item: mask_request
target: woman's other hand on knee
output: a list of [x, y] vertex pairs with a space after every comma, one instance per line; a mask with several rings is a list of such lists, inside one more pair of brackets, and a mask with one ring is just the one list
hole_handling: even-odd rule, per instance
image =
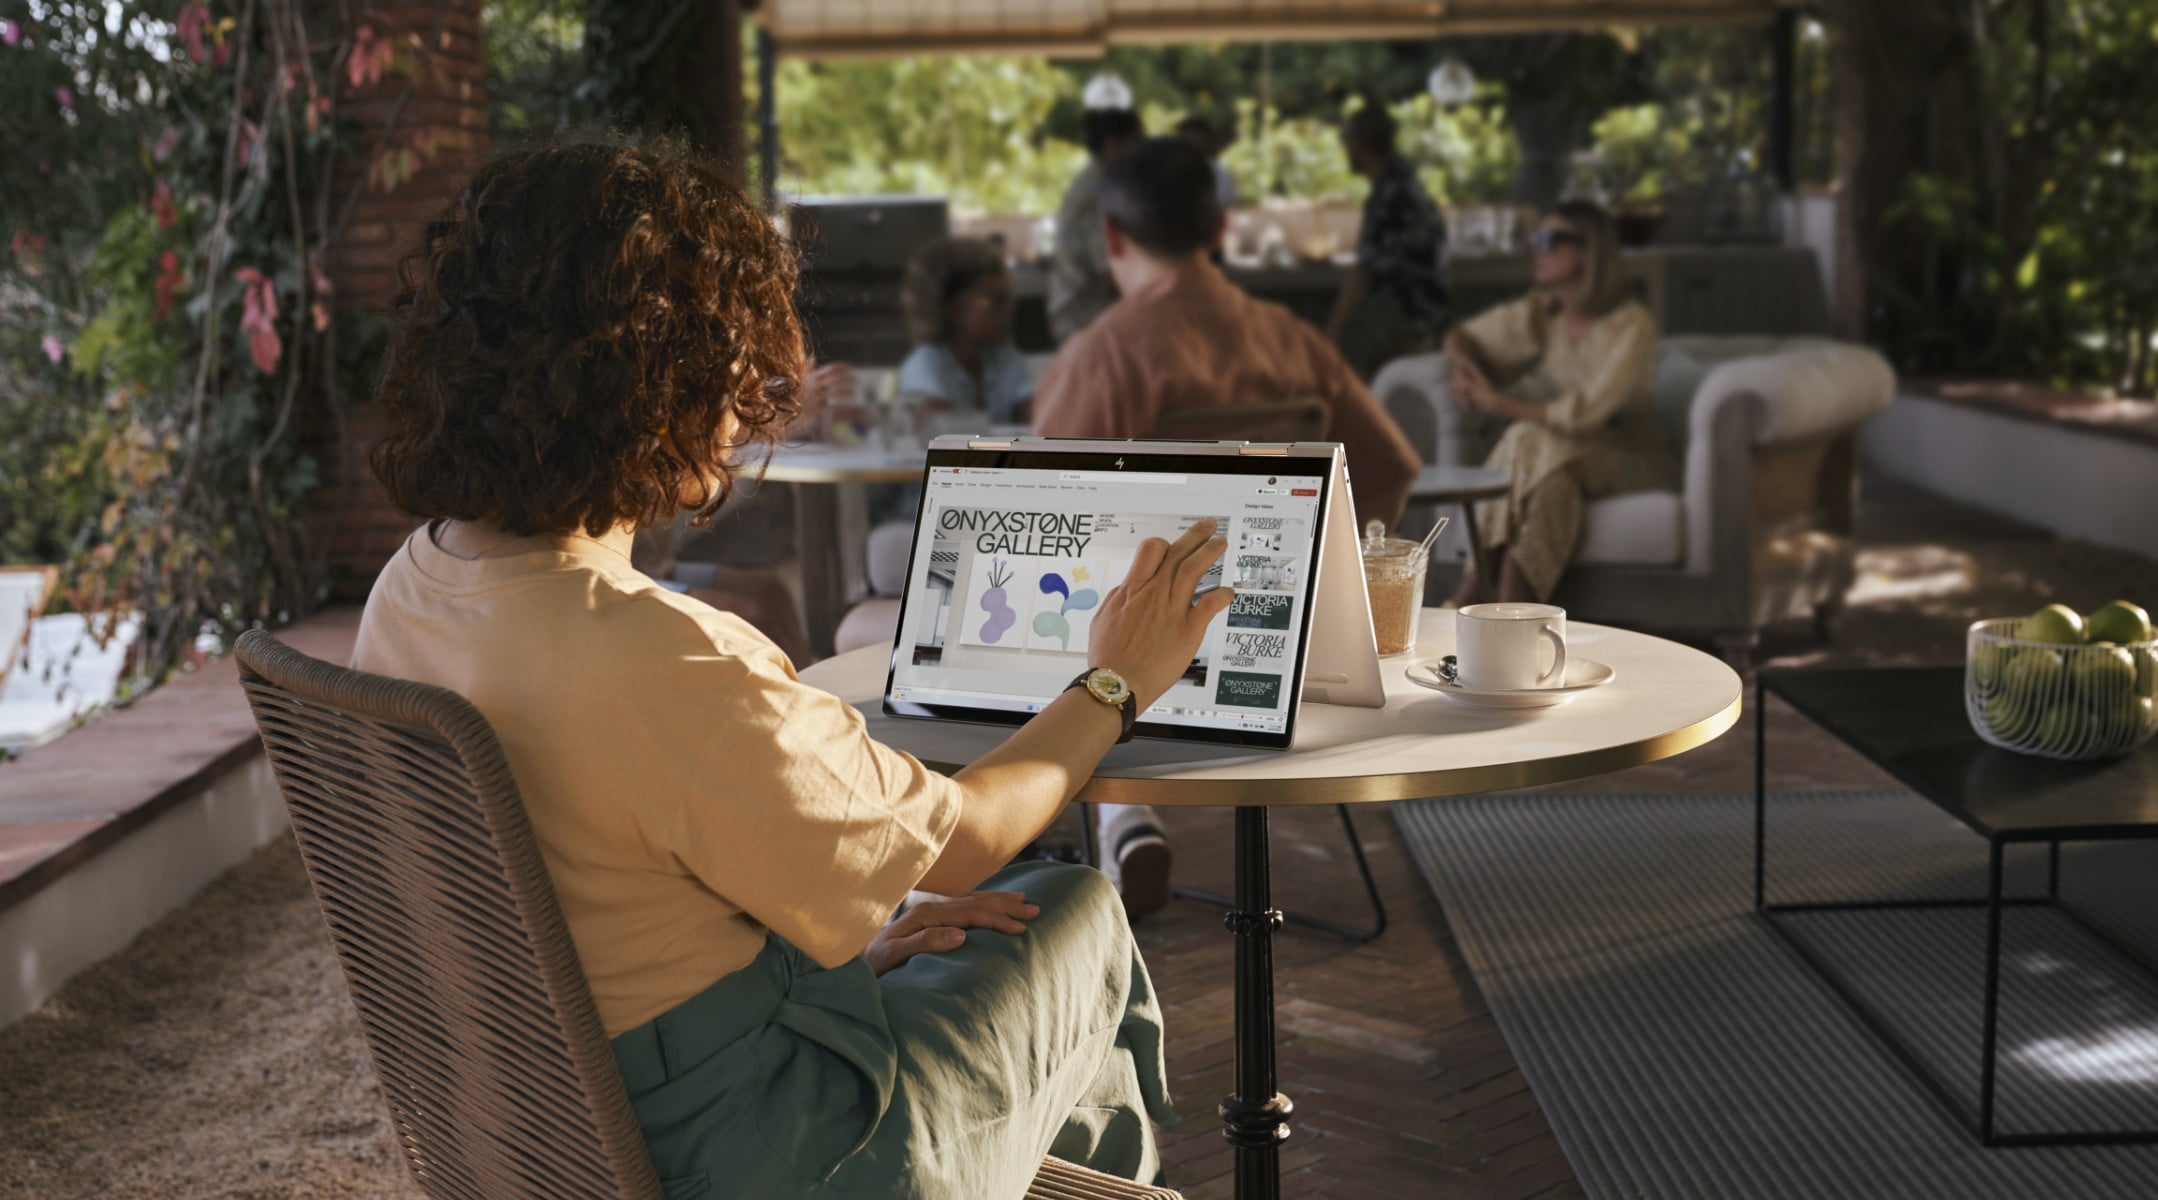
[[1003, 891], [977, 891], [964, 896], [932, 900], [910, 906], [901, 916], [886, 925], [872, 939], [861, 955], [877, 975], [882, 975], [920, 953], [939, 953], [953, 951], [965, 943], [967, 928], [981, 928], [1018, 936], [1026, 931], [1024, 920], [1039, 916], [1039, 907], [1027, 902], [1023, 893]]

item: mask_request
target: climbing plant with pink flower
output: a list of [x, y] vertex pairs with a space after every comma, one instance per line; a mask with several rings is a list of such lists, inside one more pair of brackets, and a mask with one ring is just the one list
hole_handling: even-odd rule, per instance
[[[428, 69], [422, 40], [372, 17], [367, 0], [338, 5], [282, 0], [49, 0], [0, 22], [0, 235], [8, 239], [0, 264], [0, 562], [63, 562], [67, 603], [89, 612], [140, 612], [150, 680], [177, 664], [205, 629], [233, 630], [305, 612], [324, 590], [326, 555], [302, 519], [321, 470], [299, 442], [303, 428], [338, 435], [347, 399], [362, 390], [376, 333], [369, 318], [338, 314], [325, 264], [349, 225], [355, 175], [365, 188], [395, 187], [432, 148], [426, 127], [359, 131], [338, 110], [353, 88]], [[384, 149], [355, 164], [363, 131]]]

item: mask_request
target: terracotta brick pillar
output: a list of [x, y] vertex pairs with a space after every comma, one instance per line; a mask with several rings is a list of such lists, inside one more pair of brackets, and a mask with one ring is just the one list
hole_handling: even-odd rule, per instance
[[[355, 122], [361, 143], [337, 175], [332, 202], [339, 205], [357, 183], [361, 187], [344, 235], [327, 263], [341, 308], [385, 312], [395, 292], [397, 260], [417, 243], [421, 228], [452, 198], [487, 155], [487, 99], [480, 0], [360, 0], [351, 12], [365, 40], [393, 38], [398, 54], [380, 80], [354, 86], [342, 79], [341, 110]], [[348, 396], [349, 456], [339, 463], [333, 431], [320, 430], [316, 452], [325, 465], [318, 528], [330, 538], [330, 561], [336, 597], [363, 598], [374, 577], [415, 524], [392, 507], [366, 467], [366, 455], [382, 431], [380, 412], [368, 396]]]

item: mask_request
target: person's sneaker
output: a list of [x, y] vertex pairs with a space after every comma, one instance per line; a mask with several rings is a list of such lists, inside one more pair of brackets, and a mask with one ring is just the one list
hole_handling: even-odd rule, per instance
[[1171, 901], [1172, 849], [1161, 831], [1151, 826], [1137, 826], [1127, 831], [1118, 843], [1114, 859], [1113, 878], [1129, 917], [1138, 918], [1161, 910]]
[[1013, 863], [1039, 861], [1077, 864], [1085, 861], [1085, 855], [1080, 847], [1068, 842], [1050, 842], [1038, 839], [1031, 843], [1013, 859]]

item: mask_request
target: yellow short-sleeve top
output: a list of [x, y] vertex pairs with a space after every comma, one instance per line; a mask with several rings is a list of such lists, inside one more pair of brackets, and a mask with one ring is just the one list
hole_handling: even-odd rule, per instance
[[799, 682], [784, 654], [745, 621], [658, 586], [611, 548], [587, 539], [530, 539], [472, 560], [446, 553], [423, 528], [412, 536], [380, 576], [367, 602], [353, 659], [359, 670], [444, 686], [471, 701], [493, 726], [513, 772], [607, 1034], [640, 1026], [753, 960], [772, 930], [827, 967], [852, 959], [941, 852], [960, 811], [952, 781], [868, 737], [860, 714], [828, 693]]

